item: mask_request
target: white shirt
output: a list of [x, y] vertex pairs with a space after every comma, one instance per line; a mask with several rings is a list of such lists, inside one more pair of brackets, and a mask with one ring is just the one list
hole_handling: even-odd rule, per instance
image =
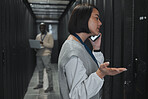
[[[70, 90], [69, 97], [72, 99], [88, 99], [92, 97], [97, 94], [103, 85], [104, 79], [102, 79], [95, 73], [97, 72], [92, 73], [91, 75], [87, 75], [86, 72], [86, 70], [84, 66], [82, 61], [80, 60], [81, 59], [75, 56], [72, 56], [68, 63], [67, 63], [65, 67], [67, 79], [68, 85]], [[99, 65], [103, 63], [104, 61], [104, 57], [102, 53], [100, 52], [93, 52], [93, 53], [97, 60]]]

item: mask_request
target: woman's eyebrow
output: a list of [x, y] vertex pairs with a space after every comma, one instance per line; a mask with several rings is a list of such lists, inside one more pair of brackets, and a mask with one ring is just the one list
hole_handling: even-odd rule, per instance
[[96, 15], [99, 19], [100, 18], [99, 14], [95, 14], [95, 17]]

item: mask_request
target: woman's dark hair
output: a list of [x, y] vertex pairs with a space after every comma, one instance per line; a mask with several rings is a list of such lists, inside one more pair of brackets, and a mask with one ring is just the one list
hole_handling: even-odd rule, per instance
[[95, 8], [98, 10], [95, 6], [87, 4], [80, 4], [76, 6], [72, 12], [69, 22], [68, 26], [68, 30], [70, 34], [83, 32], [90, 33], [88, 26], [88, 22], [90, 17], [94, 7]]

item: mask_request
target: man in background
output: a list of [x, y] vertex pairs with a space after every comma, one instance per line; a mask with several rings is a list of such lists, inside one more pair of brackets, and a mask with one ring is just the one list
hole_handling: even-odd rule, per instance
[[33, 89], [38, 89], [43, 88], [43, 80], [44, 72], [44, 68], [46, 68], [47, 75], [48, 79], [48, 87], [44, 92], [46, 93], [52, 91], [53, 91], [53, 82], [52, 75], [51, 60], [50, 62], [51, 58], [52, 48], [53, 48], [54, 42], [52, 35], [53, 34], [48, 33], [46, 30], [46, 24], [42, 23], [41, 23], [39, 27], [39, 28], [41, 32], [41, 33], [36, 36], [36, 40], [39, 40], [42, 47], [41, 49], [36, 49], [36, 51], [37, 67], [39, 74], [39, 84]]

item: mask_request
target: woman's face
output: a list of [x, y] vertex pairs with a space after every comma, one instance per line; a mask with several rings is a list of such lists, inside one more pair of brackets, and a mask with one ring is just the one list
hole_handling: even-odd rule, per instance
[[102, 24], [99, 18], [99, 13], [97, 9], [93, 8], [93, 10], [91, 14], [91, 18], [90, 16], [88, 23], [88, 27], [92, 35], [95, 36], [96, 34], [96, 37], [99, 33], [100, 26], [102, 25]]

